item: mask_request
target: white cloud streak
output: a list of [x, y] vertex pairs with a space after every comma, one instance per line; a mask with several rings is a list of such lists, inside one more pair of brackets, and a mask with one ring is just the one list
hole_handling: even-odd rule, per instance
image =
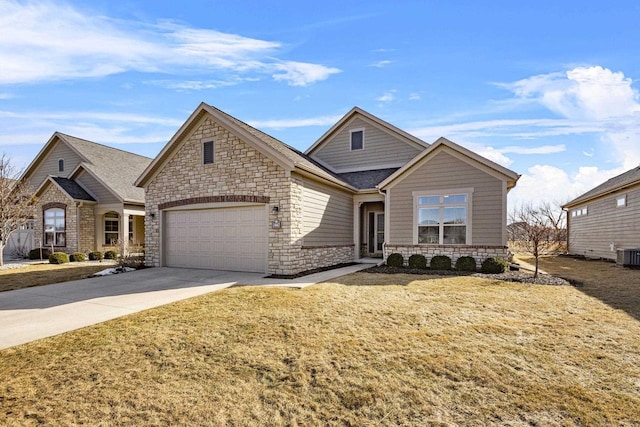
[[294, 119], [265, 120], [259, 121], [247, 121], [252, 126], [261, 129], [281, 129], [302, 127], [315, 126], [330, 126], [336, 123], [342, 116], [340, 115], [332, 115], [328, 116], [324, 116], [312, 118]]
[[281, 42], [261, 40], [207, 29], [192, 28], [170, 21], [165, 21], [154, 24], [117, 20], [85, 13], [68, 5], [46, 1], [38, 1], [23, 3], [12, 0], [2, 0], [0, 6], [0, 84], [34, 83], [81, 78], [101, 77], [129, 71], [175, 74], [186, 70], [198, 74], [210, 74], [213, 70], [234, 75], [273, 75], [274, 79], [295, 86], [304, 86], [327, 78], [341, 70], [319, 64], [276, 59], [274, 55], [282, 46]]
[[388, 103], [394, 100], [395, 96], [396, 90], [390, 90], [386, 92], [381, 96], [376, 98], [375, 100], [384, 103]]
[[369, 65], [369, 67], [380, 68], [382, 68], [392, 63], [392, 61], [388, 60], [382, 60], [377, 62], [376, 62]]

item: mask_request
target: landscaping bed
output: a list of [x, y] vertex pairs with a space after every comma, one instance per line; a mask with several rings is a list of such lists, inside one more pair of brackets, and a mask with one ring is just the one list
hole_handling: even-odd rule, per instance
[[504, 273], [494, 274], [477, 273], [451, 270], [416, 269], [401, 267], [393, 267], [384, 265], [372, 267], [362, 271], [370, 273], [393, 274], [435, 275], [436, 276], [468, 276], [520, 283], [546, 285], [563, 286], [572, 284], [571, 282], [562, 278], [546, 274], [540, 274], [535, 279], [531, 273], [519, 271], [505, 271]]

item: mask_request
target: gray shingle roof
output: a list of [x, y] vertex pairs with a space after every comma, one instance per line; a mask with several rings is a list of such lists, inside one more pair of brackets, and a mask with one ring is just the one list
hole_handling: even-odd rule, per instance
[[366, 171], [350, 172], [338, 174], [338, 177], [349, 184], [358, 189], [373, 189], [381, 182], [398, 170], [400, 168], [389, 168], [385, 169], [373, 170]]
[[111, 189], [114, 193], [127, 202], [144, 203], [144, 189], [136, 187], [134, 183], [138, 177], [152, 161], [150, 158], [100, 144], [58, 132], [59, 137], [65, 141], [90, 162], [83, 162], [82, 166], [94, 174]]
[[616, 190], [622, 187], [635, 183], [640, 183], [640, 167], [636, 167], [632, 169], [612, 178], [590, 190], [569, 202], [563, 206], [570, 206], [575, 205]]
[[71, 198], [75, 200], [96, 201], [93, 197], [89, 194], [75, 181], [71, 179], [59, 177], [51, 177]]

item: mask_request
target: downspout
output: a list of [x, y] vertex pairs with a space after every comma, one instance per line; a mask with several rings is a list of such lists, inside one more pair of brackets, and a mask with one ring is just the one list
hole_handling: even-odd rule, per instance
[[383, 257], [382, 261], [377, 264], [377, 266], [381, 266], [385, 263], [385, 259], [386, 243], [388, 239], [389, 233], [389, 227], [388, 225], [390, 220], [389, 211], [389, 204], [387, 198], [388, 194], [384, 191], [377, 187], [376, 187], [379, 194], [383, 195], [385, 200], [384, 201], [385, 220], [384, 223], [385, 231], [384, 229], [385, 235], [385, 239], [383, 243]]

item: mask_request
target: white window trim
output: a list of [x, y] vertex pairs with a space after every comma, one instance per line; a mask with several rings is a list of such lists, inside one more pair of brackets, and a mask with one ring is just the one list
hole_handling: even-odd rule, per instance
[[[365, 129], [363, 128], [359, 128], [357, 129], [351, 129], [350, 132], [349, 145], [350, 151], [361, 151], [365, 149]], [[358, 149], [353, 149], [352, 142], [352, 134], [356, 132], [362, 132], [362, 148]]]
[[574, 217], [586, 216], [588, 214], [588, 210], [586, 206], [584, 207], [578, 208], [571, 211], [571, 216]]
[[[64, 163], [65, 163], [63, 158], [59, 158], [61, 159], [58, 159], [58, 172], [63, 172], [65, 171], [65, 167]], [[62, 170], [60, 170], [60, 162], [62, 162]]]
[[[202, 161], [201, 165], [210, 165], [215, 164], [215, 155], [216, 151], [215, 142], [213, 139], [206, 139], [201, 141], [201, 145], [202, 147], [201, 152], [202, 158], [201, 156]], [[210, 163], [205, 163], [205, 144], [206, 144], [211, 142], [213, 151], [212, 156], [212, 162]]]
[[[46, 242], [46, 233], [53, 233], [53, 242], [51, 243], [45, 243], [46, 246], [65, 247], [67, 246], [66, 235], [66, 208], [50, 208], [43, 211], [43, 232], [42, 241]], [[59, 217], [56, 213], [62, 212], [60, 216], [64, 222], [64, 227], [63, 231], [55, 231], [55, 227], [53, 231], [47, 231], [47, 212], [51, 212], [53, 213], [54, 227], [55, 225], [55, 219]], [[64, 244], [56, 244], [56, 235], [63, 235]]]
[[[616, 199], [616, 208], [623, 208], [627, 206], [627, 195], [625, 194], [621, 195], [616, 196], [615, 201]], [[620, 204], [620, 200], [624, 201], [622, 202], [624, 203]]]
[[[413, 233], [413, 245], [429, 245], [433, 246], [436, 244], [418, 243], [418, 225], [419, 211], [418, 198], [422, 197], [435, 196], [441, 197], [445, 195], [458, 194], [465, 194], [467, 197], [467, 204], [466, 244], [446, 244], [448, 245], [465, 246], [472, 245], [472, 224], [473, 210], [472, 205], [474, 188], [460, 188], [456, 189], [438, 189], [426, 191], [416, 191], [412, 192], [413, 200], [413, 219], [412, 223]], [[439, 241], [442, 242], [442, 226], [440, 221], [440, 236]], [[439, 243], [436, 245], [444, 245], [444, 243]], [[438, 207], [443, 206], [438, 203]]]
[[[122, 219], [122, 215], [114, 211], [110, 211], [103, 215], [103, 228], [104, 234], [103, 232], [104, 243], [103, 241], [104, 246], [112, 246], [116, 243], [109, 242], [107, 238], [107, 234], [117, 234], [116, 241], [120, 239], [120, 235], [121, 229], [120, 223]], [[118, 230], [116, 231], [107, 231], [106, 226], [107, 221], [114, 222], [116, 223]], [[117, 218], [111, 217], [106, 216], [110, 213], [115, 213], [117, 216]]]

